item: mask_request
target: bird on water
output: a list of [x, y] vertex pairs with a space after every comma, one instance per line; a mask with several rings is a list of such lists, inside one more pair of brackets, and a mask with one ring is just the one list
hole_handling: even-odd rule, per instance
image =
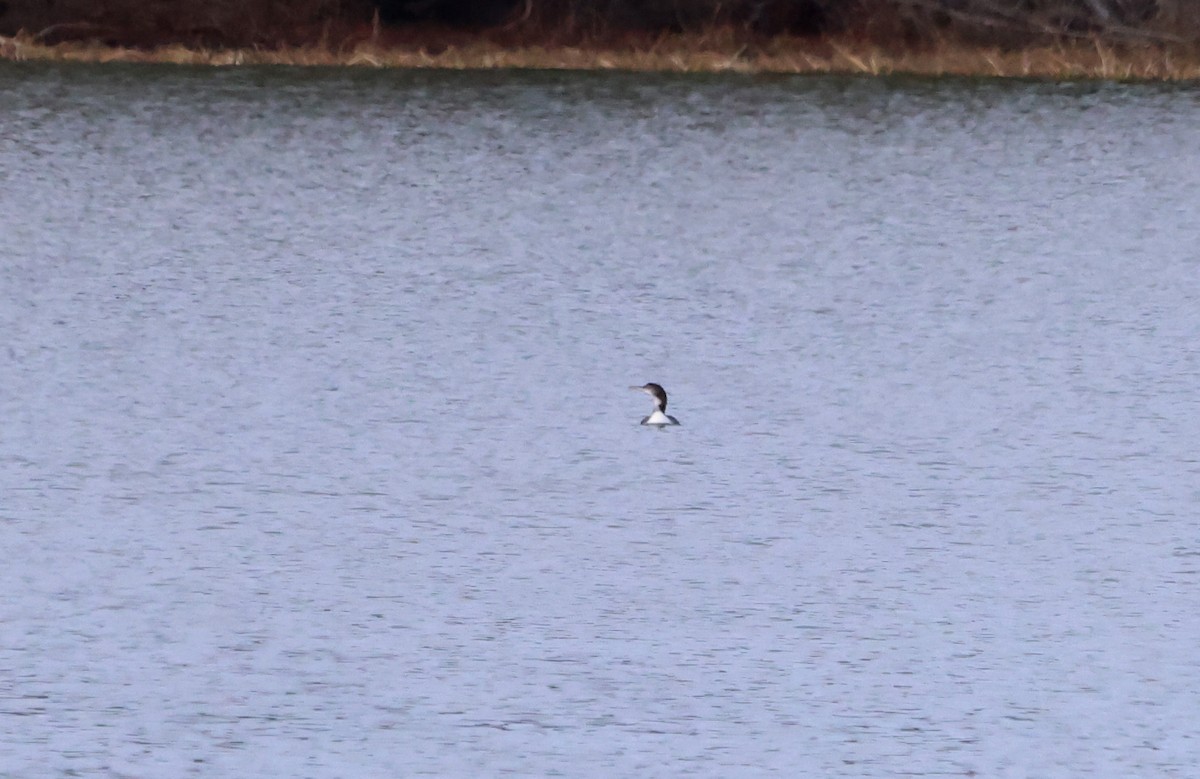
[[655, 410], [641, 421], [642, 425], [660, 426], [679, 425], [678, 420], [674, 417], [666, 414], [667, 400], [667, 395], [662, 386], [656, 383], [648, 383], [642, 386], [632, 386], [631, 389], [643, 392], [651, 396], [654, 400]]

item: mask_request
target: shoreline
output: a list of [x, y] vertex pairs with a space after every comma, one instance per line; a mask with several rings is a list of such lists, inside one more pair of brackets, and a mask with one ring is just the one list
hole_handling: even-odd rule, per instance
[[944, 42], [900, 51], [851, 39], [778, 37], [748, 44], [728, 36], [677, 34], [625, 45], [582, 44], [578, 45], [503, 45], [483, 38], [428, 46], [379, 42], [368, 39], [334, 46], [322, 44], [269, 48], [205, 48], [171, 44], [144, 49], [110, 46], [95, 42], [39, 43], [31, 36], [0, 37], [0, 62], [148, 63], [226, 67], [262, 65], [432, 69], [517, 69], [694, 73], [901, 75], [1163, 82], [1200, 81], [1200, 51], [1190, 47], [1112, 45], [1095, 39], [1012, 49]]

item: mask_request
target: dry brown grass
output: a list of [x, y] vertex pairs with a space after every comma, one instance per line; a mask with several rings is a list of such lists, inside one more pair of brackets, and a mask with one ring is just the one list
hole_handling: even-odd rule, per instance
[[387, 68], [489, 69], [493, 68], [766, 73], [838, 73], [948, 75], [1068, 79], [1159, 80], [1200, 80], [1200, 52], [1193, 47], [1154, 45], [1117, 47], [1094, 40], [1010, 50], [945, 42], [917, 49], [895, 50], [854, 40], [792, 38], [783, 36], [749, 44], [730, 34], [717, 33], [683, 34], [631, 40], [624, 45], [586, 43], [576, 46], [505, 45], [484, 39], [468, 39], [425, 47], [413, 42], [385, 42], [376, 34], [333, 46], [327, 44], [275, 49], [201, 49], [169, 44], [148, 50], [110, 47], [95, 43], [40, 44], [30, 36], [0, 37], [0, 60], [107, 63], [141, 62], [222, 66], [245, 65], [341, 66]]

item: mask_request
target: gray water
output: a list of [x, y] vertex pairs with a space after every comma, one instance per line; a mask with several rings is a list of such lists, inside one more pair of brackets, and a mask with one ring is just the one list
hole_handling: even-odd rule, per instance
[[[160, 777], [793, 776], [1192, 777], [1200, 763], [1200, 462], [1200, 89], [1185, 87], [1020, 82], [32, 66], [4, 64], [0, 78], [0, 775]], [[663, 383], [681, 427], [659, 431], [638, 426], [651, 404], [629, 384]]]

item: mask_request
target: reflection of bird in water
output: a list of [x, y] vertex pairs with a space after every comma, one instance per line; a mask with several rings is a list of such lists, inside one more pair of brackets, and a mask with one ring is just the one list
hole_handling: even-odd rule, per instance
[[648, 383], [642, 386], [634, 386], [630, 389], [644, 392], [654, 398], [655, 408], [654, 412], [641, 421], [642, 425], [664, 426], [680, 424], [677, 419], [665, 413], [667, 405], [667, 395], [662, 386], [656, 383]]

